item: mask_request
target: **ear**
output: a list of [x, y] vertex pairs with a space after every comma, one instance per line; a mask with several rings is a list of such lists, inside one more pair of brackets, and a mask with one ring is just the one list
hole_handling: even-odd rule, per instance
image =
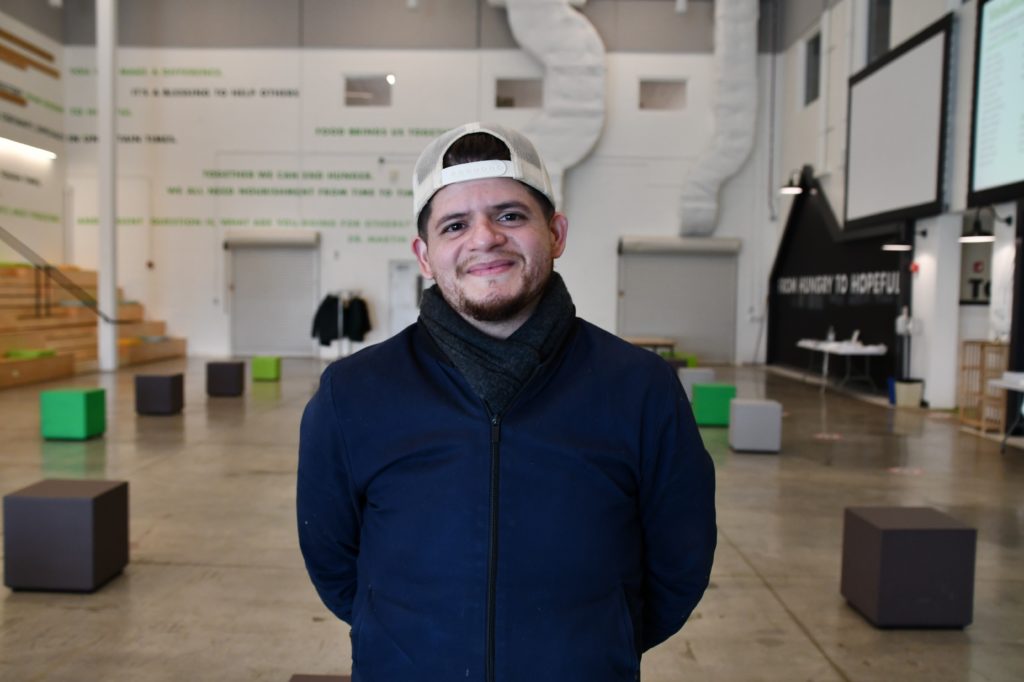
[[430, 265], [427, 259], [427, 244], [422, 238], [416, 237], [412, 243], [412, 250], [417, 260], [421, 273], [425, 278], [434, 279]]
[[549, 228], [552, 240], [552, 258], [559, 258], [565, 250], [568, 230], [568, 221], [566, 216], [562, 213], [556, 212], [553, 216], [549, 224]]

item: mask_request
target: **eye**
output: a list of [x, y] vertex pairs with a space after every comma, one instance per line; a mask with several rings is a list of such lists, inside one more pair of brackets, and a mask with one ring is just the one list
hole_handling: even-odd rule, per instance
[[507, 223], [510, 222], [518, 222], [523, 221], [527, 218], [524, 214], [516, 211], [508, 211], [501, 214], [497, 219], [501, 222]]
[[465, 223], [456, 221], [454, 222], [448, 223], [441, 226], [438, 233], [443, 234], [454, 233], [463, 230], [465, 227]]

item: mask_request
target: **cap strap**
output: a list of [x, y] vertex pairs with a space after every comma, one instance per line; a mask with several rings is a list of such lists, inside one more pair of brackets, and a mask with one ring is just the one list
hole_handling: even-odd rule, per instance
[[507, 177], [514, 178], [514, 167], [511, 161], [503, 160], [486, 160], [473, 162], [452, 166], [442, 169], [441, 174], [441, 187], [446, 186], [450, 184], [485, 178]]

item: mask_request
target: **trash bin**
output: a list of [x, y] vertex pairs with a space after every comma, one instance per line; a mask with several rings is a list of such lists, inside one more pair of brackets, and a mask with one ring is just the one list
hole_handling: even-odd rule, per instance
[[897, 379], [895, 385], [895, 403], [897, 407], [920, 407], [923, 396], [923, 380], [913, 378]]

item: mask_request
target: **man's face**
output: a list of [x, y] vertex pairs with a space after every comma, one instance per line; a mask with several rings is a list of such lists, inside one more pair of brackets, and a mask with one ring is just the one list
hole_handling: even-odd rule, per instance
[[553, 262], [564, 250], [568, 224], [564, 215], [556, 213], [550, 221], [546, 221], [541, 207], [524, 185], [510, 178], [491, 178], [451, 184], [434, 194], [425, 239], [414, 239], [413, 248], [423, 275], [436, 281], [445, 300], [464, 317], [483, 322], [506, 322], [531, 310], [541, 295], [553, 269]]

